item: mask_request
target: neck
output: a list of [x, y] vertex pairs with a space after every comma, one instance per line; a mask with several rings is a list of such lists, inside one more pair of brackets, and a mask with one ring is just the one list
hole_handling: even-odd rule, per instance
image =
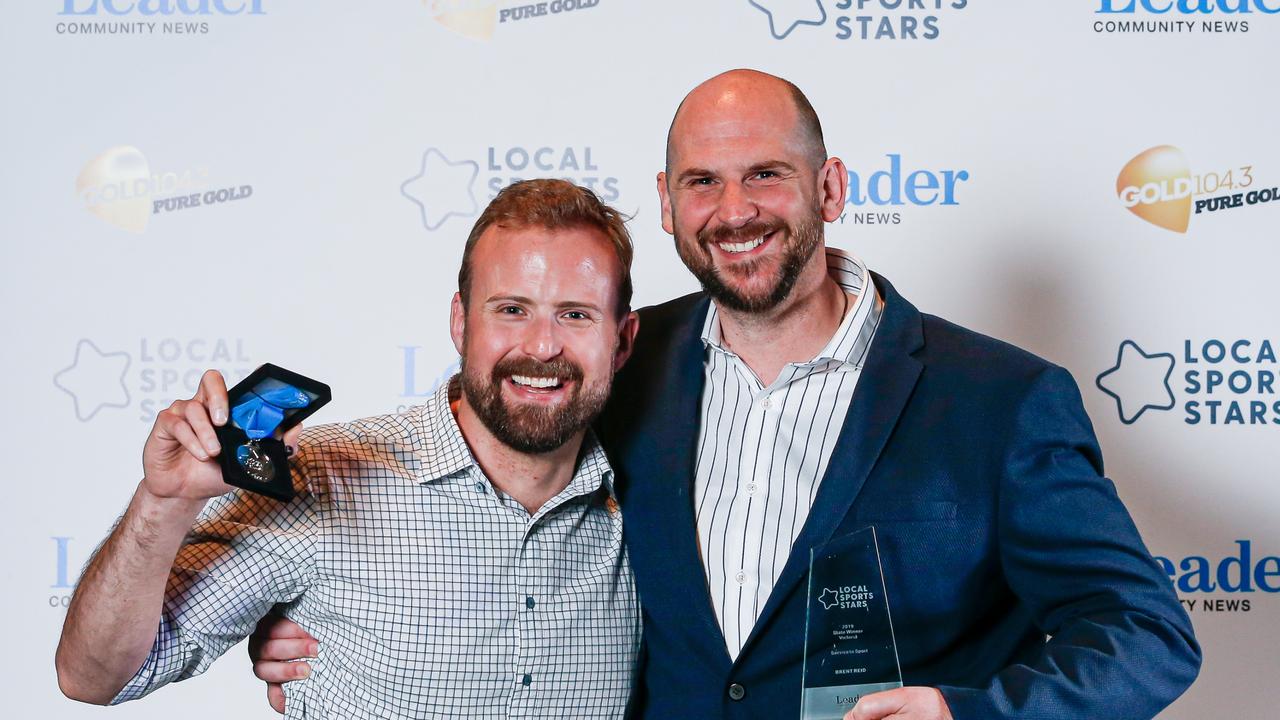
[[734, 311], [718, 305], [722, 336], [726, 346], [739, 356], [766, 386], [772, 383], [787, 364], [809, 361], [831, 340], [852, 300], [828, 274], [824, 247], [820, 246], [802, 272], [789, 296], [775, 308], [757, 313]]
[[485, 426], [470, 406], [464, 394], [458, 407], [457, 420], [464, 439], [485, 475], [496, 488], [519, 502], [531, 515], [567, 487], [573, 476], [585, 431], [581, 430], [559, 447], [546, 453], [523, 453], [499, 441]]

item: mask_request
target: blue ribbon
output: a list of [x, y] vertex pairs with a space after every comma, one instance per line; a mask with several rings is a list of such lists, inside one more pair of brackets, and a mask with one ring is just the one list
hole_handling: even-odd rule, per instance
[[311, 398], [304, 391], [274, 379], [267, 379], [258, 385], [245, 400], [234, 407], [231, 412], [234, 422], [243, 429], [250, 439], [257, 440], [272, 434], [283, 420], [286, 410], [303, 408], [310, 404]]

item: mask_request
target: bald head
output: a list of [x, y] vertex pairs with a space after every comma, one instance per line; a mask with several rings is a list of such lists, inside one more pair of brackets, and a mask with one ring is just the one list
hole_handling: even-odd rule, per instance
[[807, 98], [797, 86], [787, 80], [755, 70], [739, 69], [719, 74], [697, 86], [686, 96], [677, 109], [668, 133], [666, 152], [666, 167], [669, 175], [682, 142], [692, 134], [700, 134], [708, 123], [720, 122], [727, 117], [748, 118], [753, 114], [773, 112], [788, 112], [791, 139], [816, 169], [826, 161], [827, 155], [819, 118]]

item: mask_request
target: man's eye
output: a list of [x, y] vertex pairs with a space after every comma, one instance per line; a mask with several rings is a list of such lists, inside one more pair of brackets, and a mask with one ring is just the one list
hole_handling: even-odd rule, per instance
[[589, 319], [588, 315], [581, 311], [570, 311], [565, 313], [565, 317], [572, 320], [582, 320]]
[[504, 306], [499, 309], [499, 312], [503, 314], [516, 315], [523, 314], [523, 309], [517, 306]]
[[765, 170], [757, 172], [757, 177], [761, 179], [770, 179], [778, 176], [777, 172], [770, 170]]

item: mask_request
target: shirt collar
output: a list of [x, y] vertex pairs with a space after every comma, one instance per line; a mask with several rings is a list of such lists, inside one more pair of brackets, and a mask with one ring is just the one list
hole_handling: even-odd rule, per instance
[[[422, 407], [421, 416], [423, 431], [419, 436], [419, 453], [422, 464], [418, 482], [422, 484], [462, 475], [472, 468], [483, 478], [483, 473], [467, 445], [450, 406], [452, 401], [460, 396], [460, 376], [456, 374], [447, 382], [442, 384]], [[613, 498], [613, 472], [603, 449], [593, 431], [587, 429], [574, 474], [569, 484], [557, 497], [570, 497], [589, 494], [602, 487]]]
[[[880, 318], [884, 303], [870, 277], [866, 266], [859, 258], [837, 248], [826, 247], [827, 274], [847, 293], [857, 297], [826, 346], [806, 365], [836, 362], [852, 368], [861, 368]], [[736, 355], [724, 345], [717, 304], [713, 301], [707, 314], [701, 338], [706, 347], [727, 355]]]

